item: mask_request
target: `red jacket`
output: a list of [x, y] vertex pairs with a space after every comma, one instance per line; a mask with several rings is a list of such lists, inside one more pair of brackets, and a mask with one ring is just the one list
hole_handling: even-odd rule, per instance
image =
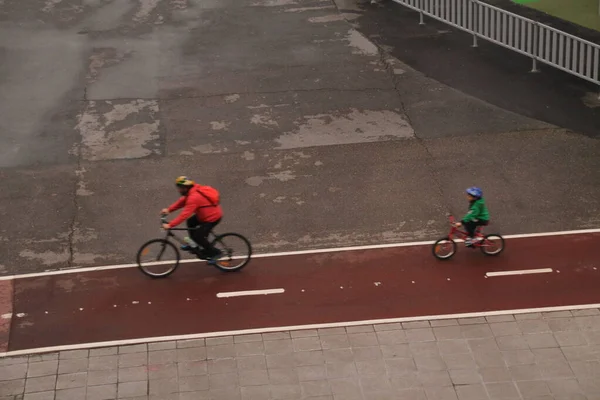
[[175, 211], [181, 208], [184, 208], [179, 215], [169, 223], [169, 227], [173, 228], [189, 218], [195, 213], [195, 214], [200, 222], [214, 222], [222, 218], [223, 213], [220, 204], [213, 205], [209, 199], [198, 192], [202, 190], [202, 186], [196, 183], [190, 190], [187, 195], [182, 197], [168, 208], [169, 212]]

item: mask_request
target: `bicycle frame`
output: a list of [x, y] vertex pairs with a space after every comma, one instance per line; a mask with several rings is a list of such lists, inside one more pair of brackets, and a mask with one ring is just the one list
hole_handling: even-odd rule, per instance
[[[183, 245], [187, 245], [187, 242], [186, 242], [178, 236], [173, 233], [172, 231], [182, 231], [195, 230], [199, 229], [199, 227], [195, 227], [193, 228], [171, 228], [167, 230], [166, 229], [166, 234], [165, 239], [168, 239], [169, 237], [173, 237], [177, 242]], [[212, 236], [213, 238], [218, 236], [212, 229], [209, 233], [208, 238], [210, 239]], [[168, 223], [168, 222], [165, 216], [161, 217], [161, 223], [164, 224]]]
[[[451, 229], [448, 236], [450, 238], [457, 237], [463, 240], [470, 236], [466, 231], [461, 230], [455, 226], [456, 220], [451, 214], [449, 217], [449, 222], [451, 226]], [[477, 238], [484, 238], [482, 231], [483, 226], [477, 226], [474, 237]], [[474, 242], [473, 246], [477, 247], [482, 245], [484, 241]]]

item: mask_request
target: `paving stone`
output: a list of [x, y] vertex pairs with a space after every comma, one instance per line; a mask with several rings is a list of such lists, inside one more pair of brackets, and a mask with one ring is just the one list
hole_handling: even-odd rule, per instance
[[438, 341], [453, 339], [464, 339], [461, 326], [445, 326], [443, 327], [437, 327], [433, 328], [433, 332], [435, 337]]
[[119, 356], [115, 355], [111, 355], [107, 356], [90, 357], [89, 361], [88, 370], [112, 370], [118, 368], [118, 364]]
[[329, 381], [325, 380], [314, 380], [310, 381], [305, 381], [300, 383], [302, 396], [306, 398], [313, 398], [319, 396], [331, 395], [332, 393], [331, 387]]
[[25, 393], [40, 392], [51, 390], [55, 389], [57, 379], [56, 375], [50, 375], [48, 376], [39, 377], [33, 378], [27, 378], [25, 386]]
[[228, 358], [232, 358], [236, 356], [235, 344], [224, 344], [222, 345], [211, 345], [206, 347], [207, 358], [210, 359]]
[[517, 323], [518, 322], [505, 322], [493, 323], [489, 324], [491, 330], [496, 337], [503, 336], [518, 335], [522, 333]]
[[324, 350], [323, 352], [324, 358], [327, 363], [346, 362], [354, 362], [354, 354], [352, 349], [331, 349], [329, 350]]
[[103, 385], [88, 387], [87, 390], [86, 400], [111, 400], [117, 398], [117, 384], [110, 384], [106, 385]]
[[0, 358], [0, 366], [23, 364], [29, 363], [28, 362], [30, 357], [26, 356], [17, 356], [15, 357], [10, 357]]
[[403, 374], [403, 373], [417, 370], [417, 367], [413, 358], [396, 358], [394, 359], [387, 359], [383, 362], [385, 362], [385, 367], [389, 375], [394, 375]]
[[89, 357], [93, 357], [111, 355], [117, 355], [118, 353], [118, 347], [102, 347], [104, 348], [90, 349], [89, 352]]
[[425, 390], [421, 388], [409, 388], [411, 389], [398, 390], [395, 394], [394, 400], [427, 400]]
[[494, 367], [502, 367], [506, 365], [501, 352], [497, 351], [498, 352], [477, 352], [473, 353], [475, 361], [479, 368]]
[[315, 337], [307, 337], [293, 338], [292, 341], [293, 348], [295, 352], [321, 350], [321, 339], [317, 336]]
[[[167, 364], [159, 364], [151, 365], [147, 367], [147, 375], [148, 379], [153, 380], [160, 379], [173, 378], [178, 376], [178, 368], [177, 364], [173, 363]], [[190, 376], [189, 374], [185, 374], [182, 376]]]
[[85, 387], [87, 383], [87, 371], [82, 373], [76, 373], [70, 374], [58, 375], [56, 383], [56, 389], [68, 389], [72, 388]]
[[[245, 343], [238, 343], [234, 345], [237, 357], [243, 356], [258, 355], [264, 355], [265, 351], [264, 342], [247, 342]], [[318, 338], [317, 341], [318, 343]]]
[[268, 369], [269, 384], [274, 385], [299, 384], [298, 374], [295, 368], [276, 368], [272, 369]]
[[522, 314], [515, 314], [515, 319], [519, 321], [526, 320], [541, 319], [542, 317], [541, 313], [526, 313]]
[[236, 359], [232, 358], [223, 358], [219, 359], [209, 360], [207, 364], [208, 366], [208, 374], [215, 374], [231, 372], [237, 371], [237, 364]]
[[448, 386], [452, 386], [452, 381], [448, 372], [449, 371], [418, 371], [418, 377], [421, 383], [425, 387]]
[[563, 331], [561, 332], [555, 332], [554, 337], [559, 346], [563, 347], [576, 346], [582, 346], [588, 344], [587, 340], [583, 333], [576, 331]]
[[237, 372], [229, 372], [231, 373], [212, 374], [208, 375], [209, 381], [209, 388], [214, 389], [235, 386], [239, 386], [239, 378]]
[[417, 329], [412, 329], [406, 330], [406, 338], [408, 342], [417, 342], [432, 341], [436, 339], [436, 338], [433, 332], [433, 328], [419, 328]]
[[263, 340], [262, 335], [263, 334], [246, 334], [244, 335], [234, 336], [234, 343], [235, 343], [258, 342]]
[[429, 342], [413, 342], [409, 343], [409, 348], [411, 353], [413, 357], [416, 356], [430, 356], [439, 355], [439, 350], [437, 342], [431, 341]]
[[298, 378], [300, 382], [314, 380], [318, 380], [327, 379], [327, 374], [325, 365], [313, 365], [309, 366], [301, 366], [297, 367]]
[[207, 361], [189, 361], [187, 362], [182, 362], [177, 364], [178, 372], [178, 376], [181, 377], [189, 376], [206, 375], [208, 371]]
[[483, 368], [478, 371], [484, 383], [489, 383], [504, 382], [511, 381], [512, 377], [510, 372], [508, 368], [504, 367], [494, 367], [490, 368]]
[[118, 370], [118, 382], [122, 382], [141, 381], [148, 379], [148, 372], [146, 366], [141, 366], [135, 367], [122, 368]]
[[383, 355], [380, 346], [370, 346], [368, 347], [356, 347], [352, 349], [353, 357], [355, 361], [379, 360], [383, 360]]
[[445, 340], [437, 342], [437, 347], [440, 354], [450, 354], [467, 353], [471, 352], [469, 346], [466, 340], [462, 339], [451, 339], [449, 340]]
[[270, 389], [269, 385], [262, 385], [264, 386], [259, 386], [241, 387], [241, 396], [242, 400], [264, 400], [270, 398]]
[[[44, 353], [40, 354], [33, 354], [28, 356], [28, 361], [29, 363], [45, 361], [49, 361], [58, 360], [59, 358], [59, 353]], [[1, 366], [3, 364], [1, 363], [0, 363]]]
[[398, 390], [408, 389], [413, 388], [421, 387], [421, 382], [418, 375], [417, 371], [407, 371], [403, 372], [395, 373], [389, 375], [390, 382], [393, 389]]
[[166, 350], [161, 350], [153, 351], [148, 353], [148, 363], [153, 364], [160, 364], [173, 363], [177, 361], [177, 349], [168, 349]]
[[327, 349], [344, 348], [350, 348], [350, 344], [347, 334], [341, 335], [328, 335], [320, 337], [320, 347], [325, 350]]
[[579, 327], [576, 322], [574, 318], [563, 318], [559, 319], [552, 319], [547, 321], [549, 327], [552, 332], [577, 331], [578, 331]]
[[148, 345], [144, 343], [145, 344], [140, 344], [121, 346], [118, 347], [118, 354], [124, 354], [148, 352]]
[[[270, 332], [268, 333], [263, 333], [262, 336], [264, 341], [277, 340], [286, 339], [290, 339], [292, 335], [288, 332]], [[345, 330], [342, 331], [345, 332]], [[342, 329], [344, 328], [339, 328]]]
[[140, 381], [138, 382], [127, 382], [119, 383], [117, 387], [118, 395], [119, 398], [125, 398], [130, 397], [143, 396], [148, 395], [148, 381]]
[[[264, 385], [269, 384], [269, 376], [267, 370], [243, 370], [239, 372], [239, 385], [243, 387], [244, 386], [249, 386]], [[303, 367], [306, 368], [315, 368], [313, 367]]]
[[270, 390], [272, 399], [276, 400], [291, 399], [300, 399], [302, 395], [302, 392], [300, 384], [296, 385], [270, 385]]
[[457, 386], [455, 389], [459, 400], [485, 400], [490, 399], [485, 388], [482, 384], [475, 384], [473, 385], [467, 385]]
[[175, 351], [177, 351], [177, 362], [192, 361], [198, 361], [207, 359], [207, 347], [194, 347], [192, 348], [179, 348]]
[[575, 377], [579, 379], [591, 378], [595, 378], [600, 379], [600, 361], [577, 361], [575, 362], [571, 362], [570, 365], [572, 371]]
[[237, 368], [240, 370], [254, 370], [261, 369], [266, 370], [267, 368], [266, 360], [266, 356], [262, 355], [258, 355], [254, 356], [236, 357]]
[[330, 379], [344, 378], [349, 377], [356, 377], [358, 374], [356, 366], [354, 362], [339, 362], [337, 363], [327, 363], [326, 366], [327, 377]]
[[442, 357], [438, 355], [419, 355], [414, 357], [414, 360], [418, 370], [429, 371], [442, 371], [448, 369]]
[[508, 367], [512, 377], [516, 381], [521, 381], [542, 380], [542, 374], [540, 370], [537, 365], [533, 364], [534, 365], [521, 365]]
[[448, 369], [462, 369], [477, 368], [477, 364], [472, 354], [449, 354], [447, 355], [442, 355], [442, 358], [446, 364]]
[[374, 325], [374, 329], [376, 332], [381, 331], [400, 330], [404, 329], [403, 328], [401, 323], [388, 323], [384, 324], [380, 324]]
[[15, 379], [17, 380], [12, 380], [0, 381], [0, 396], [9, 396], [20, 395], [24, 392], [25, 388], [25, 379]]
[[95, 371], [88, 371], [87, 380], [87, 387], [98, 385], [104, 385], [113, 384], [118, 382], [118, 370], [99, 370]]
[[280, 354], [290, 354], [294, 352], [294, 348], [292, 343], [292, 339], [282, 339], [278, 340], [264, 341], [265, 351], [265, 355]]
[[534, 398], [538, 396], [542, 396], [551, 395], [550, 389], [545, 381], [537, 380], [539, 381], [525, 381], [517, 382], [516, 384], [519, 391], [524, 398]]
[[403, 322], [402, 325], [403, 329], [407, 329], [430, 328], [431, 326], [429, 322], [430, 321], [414, 321], [410, 322]]
[[358, 347], [378, 346], [378, 342], [376, 333], [371, 332], [369, 333], [352, 333], [348, 334], [348, 337], [350, 344], [353, 348]]
[[201, 347], [205, 347], [205, 340], [204, 338], [200, 338], [198, 339], [180, 340], [176, 342], [176, 345], [177, 349], [196, 348]]
[[[209, 347], [210, 346], [216, 346], [221, 345], [234, 344], [234, 341], [233, 336], [223, 336], [219, 337], [205, 338], [205, 346]], [[267, 335], [269, 334], [265, 334], [263, 335]]]
[[578, 326], [583, 330], [600, 330], [600, 316], [585, 316], [579, 317], [579, 316], [574, 318]]
[[428, 400], [457, 400], [458, 397], [454, 388], [452, 387], [435, 387], [431, 388], [425, 388], [426, 395]]
[[473, 352], [477, 352], [498, 351], [500, 350], [495, 339], [493, 338], [481, 338], [477, 339], [468, 339], [467, 342], [469, 347]]
[[[6, 381], [11, 380], [22, 379], [29, 375], [27, 374], [28, 370], [28, 364], [24, 363], [25, 364], [8, 365], [4, 366], [0, 366], [0, 381]], [[46, 375], [50, 375], [50, 373], [46, 374], [46, 373], [41, 376]], [[40, 376], [40, 375], [33, 375], [36, 376]]]
[[459, 325], [457, 319], [443, 319], [439, 320], [434, 320], [430, 321], [431, 328], [432, 327], [440, 327], [451, 326], [455, 326]]
[[[291, 368], [295, 367], [297, 363], [296, 359], [297, 359], [296, 354], [283, 354], [279, 355], [266, 355], [267, 368], [271, 369], [272, 368]], [[305, 352], [300, 354], [306, 354]]]
[[553, 361], [567, 361], [561, 349], [557, 348], [544, 348], [540, 349], [532, 349], [532, 353], [534, 354], [535, 358], [538, 363]]
[[532, 364], [536, 362], [536, 358], [534, 354], [531, 350], [512, 350], [510, 351], [503, 351], [502, 354], [507, 366], [520, 365], [528, 364]]
[[536, 333], [532, 334], [527, 334], [523, 336], [531, 349], [547, 348], [558, 347], [558, 344], [554, 338], [553, 333]]
[[498, 383], [486, 383], [485, 386], [489, 396], [491, 400], [502, 399], [507, 399], [505, 400], [514, 399], [520, 399], [521, 397], [514, 383], [512, 382], [500, 382]]
[[547, 379], [550, 378], [566, 378], [573, 377], [573, 372], [570, 366], [567, 362], [559, 361], [552, 361], [545, 363], [538, 363], [537, 365], [542, 374], [543, 377]]
[[319, 350], [317, 351], [305, 351], [301, 352], [293, 353], [293, 357], [295, 361], [295, 366], [318, 365], [325, 363], [324, 355], [323, 351]]
[[512, 315], [497, 315], [493, 316], [489, 316], [485, 317], [486, 321], [491, 324], [494, 323], [498, 323], [515, 321], [515, 317]]
[[380, 346], [380, 350], [382, 355], [384, 359], [397, 358], [407, 358], [412, 357], [412, 355], [408, 344], [399, 344], [397, 345], [384, 345]]
[[385, 375], [386, 371], [386, 365], [383, 359], [379, 360], [369, 360], [357, 361], [355, 362], [357, 369], [359, 375]]
[[572, 315], [577, 317], [582, 316], [589, 316], [600, 315], [600, 309], [596, 308], [592, 309], [573, 310], [571, 311]]
[[86, 395], [86, 387], [80, 387], [78, 388], [73, 388], [56, 390], [55, 396], [55, 400], [80, 400], [85, 399]]
[[459, 325], [471, 325], [484, 324], [487, 322], [485, 318], [486, 317], [471, 317], [469, 318], [459, 318], [458, 321]]
[[59, 353], [59, 359], [69, 359], [84, 358], [88, 358], [89, 356], [89, 350], [71, 350], [69, 351], [63, 351]]
[[[27, 377], [37, 377], [51, 375], [55, 375], [58, 370], [58, 360], [52, 360], [50, 361], [46, 361], [40, 362], [30, 363], [27, 370]], [[27, 368], [27, 364], [20, 364], [15, 367], [16, 374], [21, 374], [22, 367]], [[2, 376], [7, 376], [3, 374]]]
[[226, 387], [228, 388], [209, 389], [209, 398], [212, 400], [237, 400], [241, 399], [241, 391], [239, 387]]
[[352, 326], [346, 327], [346, 331], [348, 334], [359, 333], [363, 333], [374, 332], [375, 330], [373, 326], [374, 325], [359, 325], [357, 326]]
[[150, 352], [162, 350], [171, 350], [176, 349], [176, 346], [177, 342], [175, 341], [166, 341], [164, 342], [160, 342], [148, 343], [148, 351]]
[[[54, 400], [55, 398], [55, 392], [56, 391], [53, 390], [49, 391], [32, 393], [28, 393], [24, 394], [23, 400]], [[4, 397], [1, 399], [12, 400], [14, 400], [11, 398], [4, 398]]]
[[148, 361], [148, 353], [130, 353], [128, 354], [122, 354], [118, 356], [118, 367], [121, 368], [132, 367], [146, 365]]
[[195, 376], [180, 377], [178, 380], [179, 388], [179, 392], [184, 392], [207, 391], [209, 388], [209, 380], [208, 376], [204, 375], [199, 375]]
[[333, 395], [343, 396], [348, 395], [346, 396], [351, 396], [356, 393], [360, 393], [361, 389], [357, 378], [342, 378], [338, 379], [333, 379], [329, 380]]
[[454, 385], [458, 385], [481, 384], [482, 382], [482, 378], [477, 369], [450, 369], [449, 373], [451, 380]]
[[523, 335], [513, 335], [515, 336], [510, 336], [496, 337], [496, 341], [500, 350], [520, 350], [529, 349], [529, 346]]
[[60, 374], [64, 374], [82, 372], [87, 372], [88, 368], [89, 360], [86, 358], [82, 359], [64, 359], [59, 361], [59, 365], [58, 372]]
[[159, 396], [163, 398], [167, 395], [179, 392], [179, 384], [177, 378], [169, 378], [165, 379], [149, 380], [149, 396]]
[[307, 329], [305, 330], [301, 330], [291, 331], [290, 334], [291, 338], [315, 337], [319, 336], [318, 335], [318, 331], [315, 329]]
[[545, 320], [526, 320], [517, 322], [523, 334], [545, 333], [552, 332], [548, 324]]
[[489, 325], [485, 324], [479, 324], [475, 325], [465, 325], [461, 326], [462, 336], [467, 339], [471, 339], [490, 338], [494, 336], [491, 329], [490, 329]]
[[317, 329], [318, 336], [340, 335], [346, 335], [346, 329], [343, 327], [334, 327], [330, 328], [321, 328]]
[[392, 389], [391, 384], [389, 380], [385, 374], [380, 375], [359, 375], [358, 380], [359, 378], [360, 385], [366, 397], [370, 397], [369, 392], [388, 391]]

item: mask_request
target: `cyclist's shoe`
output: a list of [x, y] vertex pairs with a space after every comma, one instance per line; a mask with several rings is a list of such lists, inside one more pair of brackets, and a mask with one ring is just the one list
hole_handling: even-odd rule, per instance
[[183, 251], [192, 251], [192, 247], [191, 246], [186, 244], [186, 245], [179, 246], [181, 247], [179, 248]]
[[211, 264], [215, 264], [223, 254], [221, 250], [216, 249], [216, 253], [210, 257], [208, 257], [208, 263]]
[[472, 247], [472, 246], [474, 242], [472, 238], [468, 237], [465, 240], [465, 246], [468, 247]]

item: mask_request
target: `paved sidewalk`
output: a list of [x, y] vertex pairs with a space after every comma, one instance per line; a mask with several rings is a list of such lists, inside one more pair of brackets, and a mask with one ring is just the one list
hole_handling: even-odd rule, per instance
[[284, 332], [105, 348], [0, 359], [0, 399], [40, 400], [45, 399], [227, 399], [284, 399], [343, 400], [366, 399], [448, 400], [525, 399], [600, 400], [600, 309], [580, 311], [513, 315], [453, 320], [443, 320]]

